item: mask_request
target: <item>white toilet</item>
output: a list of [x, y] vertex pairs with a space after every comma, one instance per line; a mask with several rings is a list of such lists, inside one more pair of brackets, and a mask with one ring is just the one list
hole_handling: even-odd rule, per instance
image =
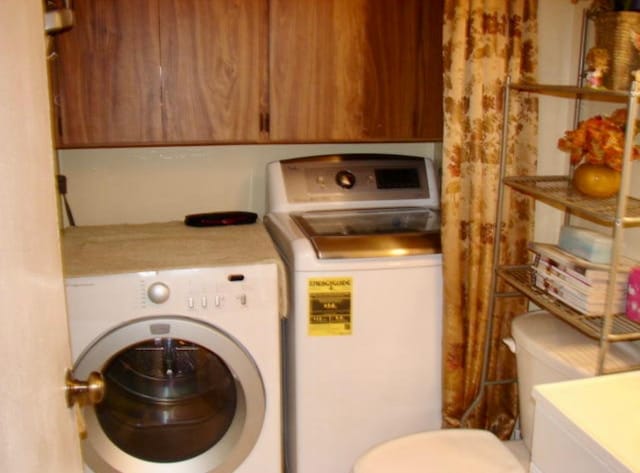
[[[454, 473], [520, 473], [529, 471], [534, 409], [534, 402], [531, 396], [533, 385], [589, 377], [595, 375], [598, 341], [589, 338], [559, 319], [544, 311], [525, 313], [513, 320], [512, 332], [515, 343], [519, 381], [520, 423], [523, 440], [502, 442], [488, 431], [468, 429], [447, 429], [419, 433], [395, 439], [372, 448], [359, 459], [352, 469], [352, 473], [421, 473], [431, 472]], [[627, 366], [640, 361], [640, 345], [636, 342], [614, 343], [607, 358], [607, 368]]]

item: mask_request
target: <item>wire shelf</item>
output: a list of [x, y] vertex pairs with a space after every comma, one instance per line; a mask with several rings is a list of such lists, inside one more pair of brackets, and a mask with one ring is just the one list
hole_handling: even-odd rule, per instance
[[[604, 315], [598, 316], [589, 316], [579, 313], [549, 294], [532, 285], [534, 270], [528, 266], [505, 266], [498, 269], [498, 276], [527, 296], [537, 305], [555, 315], [590, 337], [599, 340], [601, 336], [604, 322]], [[614, 314], [612, 328], [607, 339], [612, 342], [634, 340], [640, 340], [640, 324], [631, 321], [623, 314]]]
[[[517, 177], [504, 177], [504, 183], [510, 187], [551, 205], [563, 207], [569, 209], [578, 215], [584, 216], [603, 224], [614, 225], [617, 206], [617, 197], [597, 199], [587, 197], [575, 190], [567, 176], [519, 176]], [[640, 226], [640, 200], [632, 197], [627, 197], [627, 207], [626, 216], [621, 219], [624, 225], [631, 226]]]
[[536, 93], [554, 96], [563, 96], [569, 98], [582, 97], [596, 100], [600, 99], [608, 101], [618, 101], [622, 102], [628, 99], [629, 96], [637, 96], [637, 92], [630, 90], [621, 90], [597, 89], [594, 88], [565, 85], [543, 84], [522, 82], [520, 83], [512, 83], [509, 87], [513, 90]]

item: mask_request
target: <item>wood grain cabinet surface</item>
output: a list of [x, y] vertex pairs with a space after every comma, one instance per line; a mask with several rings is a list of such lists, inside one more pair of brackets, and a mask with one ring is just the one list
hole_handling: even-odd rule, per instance
[[442, 140], [442, 27], [443, 9], [441, 0], [271, 0], [271, 61], [270, 74], [271, 121], [270, 138], [277, 141], [327, 141]]
[[256, 142], [260, 140], [260, 115], [266, 113], [266, 90], [268, 46], [267, 31], [268, 6], [266, 0], [160, 0], [160, 23], [163, 113], [163, 126], [167, 143], [194, 142]]
[[57, 37], [57, 55], [54, 66], [58, 115], [58, 142], [61, 147], [187, 144], [221, 142], [257, 142], [260, 138], [260, 115], [265, 107], [268, 0], [74, 0], [76, 23], [73, 28]]
[[74, 0], [76, 23], [72, 30], [56, 35], [56, 52], [52, 69], [58, 129], [58, 147], [88, 147], [236, 143], [364, 142], [369, 141], [440, 141], [442, 136], [442, 0], [201, 0]]
[[163, 141], [162, 119], [159, 112], [161, 107], [160, 44], [158, 34], [158, 2], [139, 0], [75, 0], [74, 7], [76, 20], [73, 28], [56, 36], [56, 55], [53, 60], [53, 72], [57, 89], [54, 93], [58, 119], [58, 144], [71, 146], [94, 145], [118, 145], [132, 143], [153, 143]]

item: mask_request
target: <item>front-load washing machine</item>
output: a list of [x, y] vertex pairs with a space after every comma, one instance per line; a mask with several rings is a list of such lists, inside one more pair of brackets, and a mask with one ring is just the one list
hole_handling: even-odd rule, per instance
[[269, 211], [264, 221], [287, 266], [291, 286], [292, 304], [285, 326], [286, 427], [285, 438], [288, 471], [292, 473], [348, 473], [358, 457], [375, 445], [395, 437], [421, 431], [441, 428], [441, 388], [442, 276], [440, 246], [439, 198], [435, 173], [431, 160], [419, 157], [357, 154], [307, 157], [275, 162], [268, 165]]
[[[106, 382], [106, 396], [100, 404], [83, 408], [87, 434], [82, 443], [86, 471], [97, 473], [112, 472], [141, 473], [147, 472], [196, 473], [277, 473], [282, 471], [280, 344], [280, 323], [278, 313], [278, 269], [275, 263], [264, 262], [256, 264], [140, 271], [114, 274], [69, 277], [65, 278], [75, 378], [85, 380], [92, 371], [102, 372]], [[188, 253], [189, 240], [182, 242], [171, 237], [172, 245]], [[157, 248], [152, 259], [171, 260], [171, 256]], [[149, 231], [141, 231], [146, 239]], [[136, 251], [129, 256], [135, 260]]]

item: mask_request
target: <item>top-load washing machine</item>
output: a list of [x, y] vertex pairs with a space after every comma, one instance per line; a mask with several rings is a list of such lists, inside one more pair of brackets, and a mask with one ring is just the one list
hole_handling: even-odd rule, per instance
[[92, 371], [101, 371], [106, 381], [106, 396], [100, 404], [83, 408], [87, 436], [81, 441], [86, 471], [97, 473], [115, 472], [132, 473], [282, 473], [282, 442], [280, 352], [279, 283], [280, 259], [262, 225], [201, 229], [189, 228], [178, 222], [163, 224], [68, 228], [63, 238], [66, 289], [75, 378], [85, 380]]
[[285, 324], [286, 431], [285, 438], [288, 472], [293, 473], [348, 473], [357, 458], [374, 445], [398, 436], [441, 427], [442, 264], [440, 250], [440, 222], [438, 186], [432, 161], [426, 158], [394, 155], [353, 154], [306, 157], [270, 163], [267, 168], [269, 208], [265, 223], [287, 266], [292, 297], [289, 316]]

